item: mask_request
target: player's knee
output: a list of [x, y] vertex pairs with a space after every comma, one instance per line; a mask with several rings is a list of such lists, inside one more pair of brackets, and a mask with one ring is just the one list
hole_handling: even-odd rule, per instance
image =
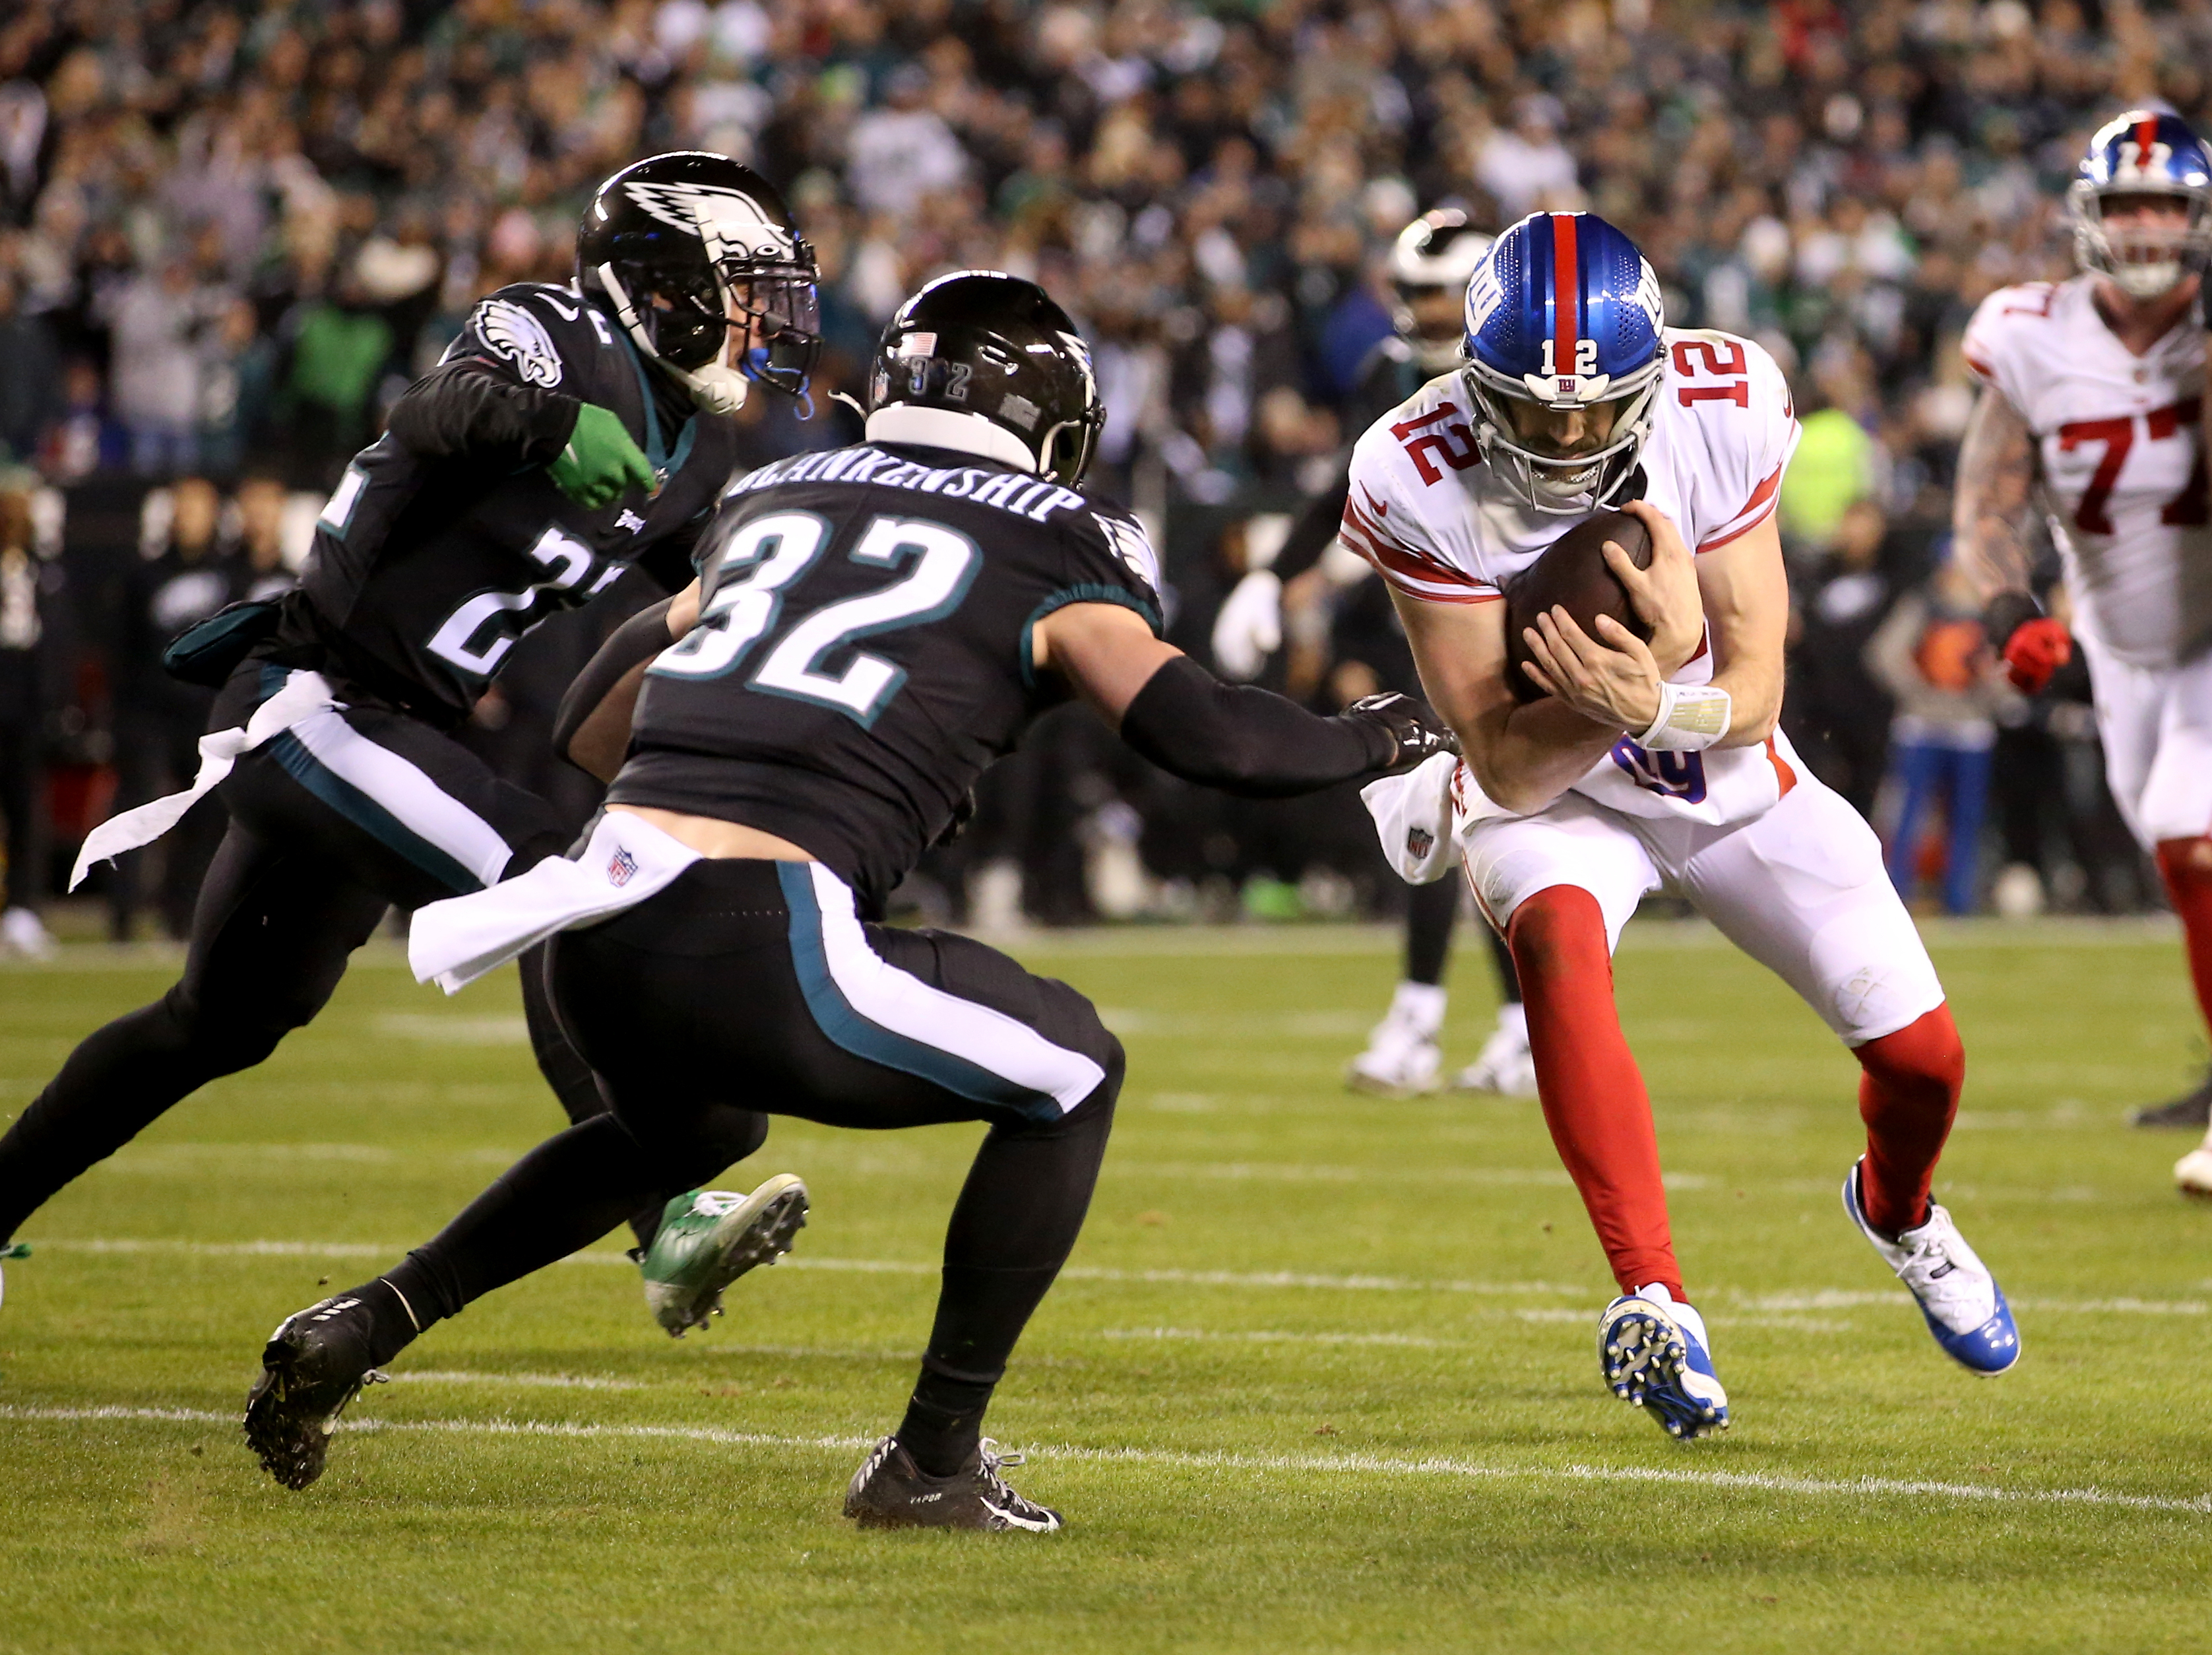
[[678, 1111], [656, 1110], [643, 1117], [617, 1106], [617, 1115], [653, 1164], [657, 1175], [672, 1185], [708, 1183], [727, 1167], [750, 1156], [763, 1146], [769, 1134], [769, 1118], [761, 1113], [727, 1104], [709, 1102]]
[[1606, 962], [1609, 956], [1603, 912], [1595, 895], [1579, 886], [1565, 885], [1547, 887], [1520, 903], [1507, 926], [1507, 940], [1518, 972], [1524, 977], [1540, 980], [1590, 966]]
[[1947, 1107], [1956, 1100], [1963, 1086], [1966, 1061], [1963, 1045], [1947, 1004], [1943, 1003], [1903, 1029], [1857, 1047], [1855, 1053], [1869, 1079], [1892, 1098]]
[[234, 1073], [267, 1060], [287, 1034], [311, 1021], [323, 1004], [319, 996], [310, 1005], [300, 995], [275, 991], [239, 1001], [212, 1005], [179, 983], [161, 1002], [165, 1014], [179, 1035], [180, 1048], [197, 1055], [210, 1075]]

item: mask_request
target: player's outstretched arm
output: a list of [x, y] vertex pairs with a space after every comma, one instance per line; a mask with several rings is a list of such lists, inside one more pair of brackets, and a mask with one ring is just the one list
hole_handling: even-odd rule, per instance
[[1977, 584], [1985, 603], [2005, 593], [2028, 593], [2032, 563], [2021, 532], [2034, 480], [2034, 447], [2030, 427], [2008, 398], [1993, 387], [1984, 387], [1972, 411], [1961, 441], [1954, 502], [1954, 535], [1960, 565]]
[[1400, 768], [1452, 749], [1451, 737], [1413, 701], [1399, 695], [1370, 697], [1334, 718], [1320, 716], [1279, 696], [1252, 687], [1225, 685], [1153, 634], [1143, 618], [1117, 604], [1068, 605], [1040, 622], [1033, 635], [1033, 665], [1060, 673], [1133, 748], [1171, 773], [1197, 782], [1251, 797], [1286, 797]]
[[590, 510], [609, 504], [633, 488], [652, 493], [659, 484], [647, 460], [617, 414], [605, 408], [535, 386], [516, 382], [492, 363], [465, 356], [441, 365], [408, 387], [391, 410], [387, 429], [403, 447], [428, 459], [476, 459], [511, 470], [542, 466], [562, 493]]
[[646, 670], [652, 659], [689, 632], [697, 622], [700, 588], [696, 580], [682, 592], [641, 611], [618, 627], [573, 681], [556, 713], [554, 734], [556, 751], [603, 782], [611, 782], [626, 757], [632, 719]]

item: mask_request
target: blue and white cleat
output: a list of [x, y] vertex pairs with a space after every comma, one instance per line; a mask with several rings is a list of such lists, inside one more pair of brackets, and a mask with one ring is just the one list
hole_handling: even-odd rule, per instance
[[1674, 1300], [1668, 1288], [1654, 1284], [1614, 1299], [1601, 1314], [1597, 1339], [1602, 1378], [1615, 1395], [1633, 1406], [1644, 1408], [1671, 1436], [1686, 1440], [1729, 1427], [1728, 1398], [1714, 1371], [1702, 1316], [1688, 1304]]
[[1844, 1183], [1842, 1196], [1846, 1213], [1917, 1301], [1929, 1330], [1946, 1354], [1978, 1377], [1994, 1377], [2009, 1370], [2018, 1360], [2021, 1345], [2013, 1316], [1991, 1273], [1965, 1241], [1945, 1208], [1931, 1201], [1928, 1220], [1891, 1240], [1868, 1222], [1860, 1199], [1860, 1163], [1855, 1163]]
[[[27, 1257], [33, 1250], [28, 1244], [15, 1243], [11, 1244], [0, 1244], [0, 1264], [9, 1260]], [[0, 1302], [4, 1302], [4, 1274], [0, 1272]]]

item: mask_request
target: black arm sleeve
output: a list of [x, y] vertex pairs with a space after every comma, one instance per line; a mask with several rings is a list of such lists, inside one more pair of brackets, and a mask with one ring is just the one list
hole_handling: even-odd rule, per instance
[[1123, 715], [1121, 736], [1133, 749], [1162, 768], [1188, 780], [1250, 798], [1292, 797], [1356, 777], [1381, 773], [1396, 760], [1396, 742], [1384, 728], [1364, 720], [1315, 715], [1283, 697], [1253, 687], [1224, 684], [1185, 655], [1164, 663], [1136, 696]]
[[573, 431], [580, 402], [576, 397], [513, 382], [478, 359], [465, 357], [440, 365], [408, 388], [390, 410], [389, 429], [397, 441], [414, 453], [432, 459], [477, 458], [516, 468], [548, 464], [560, 454]]
[[1316, 565], [1337, 536], [1349, 496], [1350, 472], [1348, 461], [1334, 476], [1329, 487], [1311, 498], [1299, 514], [1270, 568], [1285, 583]]
[[553, 736], [555, 751], [566, 758], [571, 743], [586, 721], [629, 671], [671, 646], [667, 617], [673, 600], [666, 598], [635, 614], [615, 630], [572, 682], [556, 711]]

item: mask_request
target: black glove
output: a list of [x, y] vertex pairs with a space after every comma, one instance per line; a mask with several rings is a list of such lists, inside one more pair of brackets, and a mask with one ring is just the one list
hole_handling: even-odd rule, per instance
[[1391, 691], [1364, 697], [1346, 709], [1343, 717], [1375, 725], [1387, 733], [1395, 744], [1395, 756], [1385, 768], [1395, 770], [1410, 769], [1441, 752], [1460, 753], [1457, 736], [1424, 704], [1407, 696]]

